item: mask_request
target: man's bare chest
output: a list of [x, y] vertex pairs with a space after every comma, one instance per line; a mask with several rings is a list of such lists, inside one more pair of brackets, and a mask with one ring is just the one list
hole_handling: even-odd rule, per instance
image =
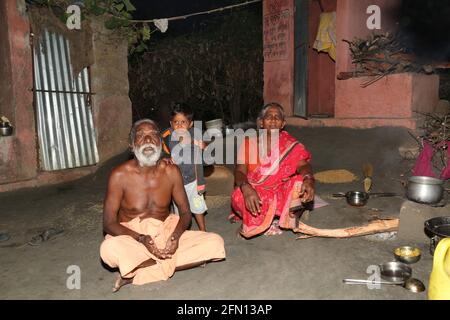
[[124, 187], [124, 192], [122, 200], [122, 206], [127, 208], [126, 209], [139, 211], [158, 207], [166, 206], [171, 201], [171, 184], [167, 179], [157, 178], [150, 178], [144, 179], [133, 179], [133, 181], [129, 181]]

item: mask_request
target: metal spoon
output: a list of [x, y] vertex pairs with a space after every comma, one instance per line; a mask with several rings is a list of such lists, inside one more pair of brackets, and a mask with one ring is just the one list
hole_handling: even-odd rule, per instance
[[407, 280], [403, 281], [394, 282], [386, 281], [381, 281], [375, 282], [370, 280], [350, 279], [344, 279], [343, 282], [347, 284], [366, 284], [379, 285], [377, 284], [384, 285], [399, 285], [412, 292], [417, 293], [425, 291], [425, 285], [419, 280], [415, 278], [408, 278]]
[[402, 281], [397, 282], [385, 281], [377, 281], [358, 279], [344, 279], [343, 282], [347, 284], [364, 284], [379, 285], [377, 284], [384, 285], [402, 285], [405, 283]]
[[425, 291], [425, 286], [422, 281], [419, 280], [415, 278], [408, 278], [405, 282], [403, 286], [404, 286], [404, 288], [410, 291], [415, 293], [419, 293]]

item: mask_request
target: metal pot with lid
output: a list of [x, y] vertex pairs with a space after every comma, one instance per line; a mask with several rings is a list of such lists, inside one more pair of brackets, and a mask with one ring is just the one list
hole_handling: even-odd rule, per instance
[[444, 181], [442, 180], [425, 176], [414, 176], [409, 178], [407, 186], [406, 195], [407, 198], [412, 201], [424, 204], [434, 204], [438, 203], [442, 200], [444, 192], [444, 187], [443, 189]]

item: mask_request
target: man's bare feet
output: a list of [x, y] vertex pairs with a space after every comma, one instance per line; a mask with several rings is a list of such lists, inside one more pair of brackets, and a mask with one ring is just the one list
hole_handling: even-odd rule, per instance
[[[112, 290], [113, 292], [117, 292], [123, 286], [132, 283], [133, 279], [133, 277], [129, 278], [124, 278], [119, 274], [117, 279]], [[156, 264], [156, 261], [152, 259], [149, 259], [140, 264], [140, 265], [130, 272], [130, 274], [134, 274], [137, 269], [152, 266]]]
[[120, 274], [119, 275], [113, 287], [112, 292], [114, 293], [120, 290], [121, 287], [128, 284], [131, 284], [133, 280], [133, 278], [122, 278]]

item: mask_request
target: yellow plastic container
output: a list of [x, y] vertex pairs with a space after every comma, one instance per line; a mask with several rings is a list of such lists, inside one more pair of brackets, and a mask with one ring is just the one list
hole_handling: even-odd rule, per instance
[[430, 277], [429, 282], [428, 295], [428, 299], [433, 300], [450, 300], [450, 238], [445, 238], [440, 240], [434, 254], [433, 267]]

